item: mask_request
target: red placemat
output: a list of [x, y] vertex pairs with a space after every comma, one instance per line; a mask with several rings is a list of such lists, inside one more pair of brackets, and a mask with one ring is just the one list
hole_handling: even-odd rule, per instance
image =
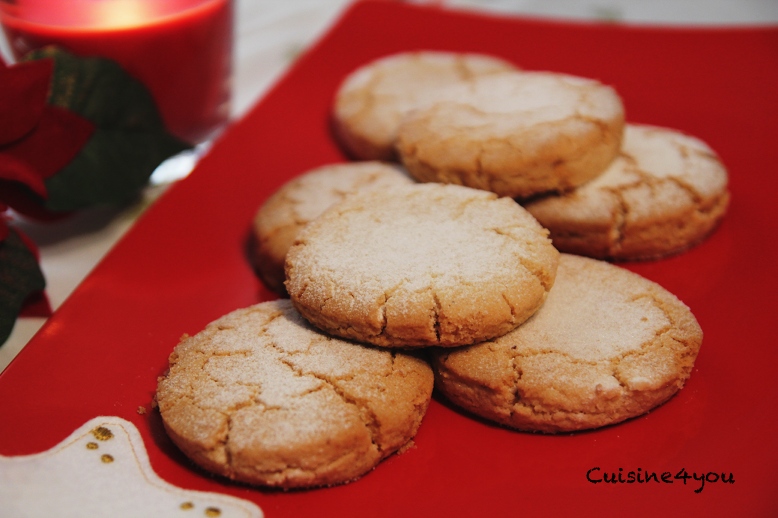
[[[550, 22], [459, 13], [392, 2], [370, 1], [355, 4], [248, 115], [224, 134], [192, 175], [169, 190], [102, 261], [0, 377], [0, 455], [22, 455], [49, 449], [95, 415], [115, 415], [133, 422], [141, 432], [154, 470], [165, 480], [186, 488], [223, 492], [259, 503], [268, 517], [312, 515], [325, 516], [483, 516], [573, 514], [581, 516], [614, 514], [645, 515], [768, 516], [778, 514], [771, 478], [778, 459], [776, 418], [771, 406], [778, 396], [773, 371], [778, 360], [772, 328], [777, 289], [774, 163], [778, 163], [778, 28], [730, 29], [681, 29]], [[158, 376], [166, 370], [168, 356], [183, 333], [195, 334], [208, 322], [236, 308], [274, 298], [255, 278], [244, 252], [251, 221], [258, 206], [286, 180], [314, 166], [346, 159], [330, 134], [329, 111], [336, 86], [353, 68], [385, 54], [414, 48], [486, 52], [507, 58], [523, 68], [551, 70], [595, 78], [614, 86], [623, 97], [629, 122], [669, 126], [702, 138], [720, 154], [731, 175], [732, 206], [722, 225], [706, 242], [684, 254], [660, 261], [624, 265], [664, 286], [691, 307], [706, 334], [691, 380], [676, 397], [650, 414], [613, 427], [585, 433], [550, 436], [513, 432], [471, 417], [435, 398], [416, 439], [416, 448], [388, 460], [357, 482], [334, 488], [286, 492], [250, 488], [211, 477], [191, 465], [165, 436], [158, 413], [150, 408]], [[670, 473], [672, 483], [652, 480], [632, 483], [591, 483], [586, 473], [598, 474]], [[709, 477], [707, 482], [675, 478], [680, 471]]]

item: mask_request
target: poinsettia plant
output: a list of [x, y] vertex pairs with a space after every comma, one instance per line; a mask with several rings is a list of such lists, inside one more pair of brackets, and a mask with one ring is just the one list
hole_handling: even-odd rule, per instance
[[121, 205], [136, 198], [156, 167], [167, 158], [190, 147], [167, 131], [151, 96], [145, 87], [126, 73], [116, 62], [101, 58], [81, 58], [54, 46], [29, 53], [21, 62], [8, 66], [0, 60], [0, 345], [6, 340], [24, 303], [45, 288], [44, 277], [39, 267], [35, 245], [11, 225], [8, 210], [42, 221], [83, 208], [100, 205]]

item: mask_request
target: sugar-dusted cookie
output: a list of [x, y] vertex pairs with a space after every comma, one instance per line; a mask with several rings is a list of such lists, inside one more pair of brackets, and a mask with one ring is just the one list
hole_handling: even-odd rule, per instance
[[519, 328], [497, 339], [454, 350], [437, 349], [433, 354], [433, 368], [436, 373], [436, 387], [454, 403], [489, 420], [522, 430], [553, 432], [571, 431], [605, 426], [645, 413], [666, 401], [682, 387], [690, 374], [702, 340], [702, 332], [690, 309], [662, 287], [638, 275], [606, 262], [562, 253], [555, 284], [542, 308]]
[[702, 241], [716, 226], [724, 216], [729, 200], [727, 171], [710, 147], [698, 139], [670, 129], [631, 124], [626, 127], [622, 153], [601, 176], [570, 192], [559, 196], [548, 196], [526, 203], [525, 207], [550, 231], [555, 246], [562, 251], [600, 258], [623, 260], [654, 258], [679, 252]]
[[374, 189], [379, 191], [393, 185], [414, 182], [403, 169], [397, 166], [375, 161], [367, 161], [324, 165], [307, 172], [286, 183], [264, 202], [255, 215], [253, 224], [252, 261], [259, 278], [271, 289], [280, 295], [286, 295], [284, 269], [285, 256], [301, 228], [324, 212], [328, 207], [355, 192]]
[[515, 72], [475, 78], [466, 84], [449, 87], [439, 92], [437, 102], [412, 112], [405, 118], [398, 131], [397, 149], [402, 162], [413, 176], [422, 181], [459, 184], [495, 192], [503, 196], [524, 197], [543, 192], [568, 190], [600, 175], [618, 153], [623, 134], [624, 110], [620, 97], [612, 88], [594, 80], [550, 72]]
[[372, 61], [349, 74], [339, 87], [334, 101], [333, 123], [336, 136], [350, 154], [357, 159], [393, 160], [395, 156], [393, 147], [397, 128], [402, 118], [408, 111], [428, 103], [436, 98], [436, 92], [440, 87], [465, 82], [476, 76], [503, 72], [517, 69], [510, 62], [483, 54], [434, 51], [415, 51], [395, 54]]
[[433, 375], [427, 363], [413, 356], [372, 348], [326, 336], [309, 326], [287, 300], [283, 299], [237, 310], [209, 324], [203, 331], [191, 337], [184, 337], [171, 355], [169, 372], [159, 380], [156, 398], [164, 425], [173, 442], [194, 462], [210, 472], [251, 484], [285, 488], [307, 487], [338, 484], [356, 479], [374, 468], [381, 460], [410, 444], [423, 418], [432, 393]]
[[460, 186], [435, 184], [411, 184], [384, 191], [357, 194], [332, 207], [302, 230], [288, 254], [286, 263], [287, 289], [294, 304], [303, 315], [317, 326], [332, 334], [387, 347], [454, 346], [478, 342], [503, 334], [523, 322], [541, 305], [553, 283], [558, 257], [543, 228], [511, 198], [498, 198], [495, 194]]

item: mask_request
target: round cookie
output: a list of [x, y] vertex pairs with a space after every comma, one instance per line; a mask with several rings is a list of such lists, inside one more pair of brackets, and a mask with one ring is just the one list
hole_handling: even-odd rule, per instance
[[456, 346], [485, 340], [505, 333], [527, 319], [543, 302], [554, 281], [558, 254], [547, 238], [547, 231], [511, 198], [498, 198], [495, 194], [459, 186], [435, 184], [413, 184], [384, 191], [357, 194], [332, 207], [305, 228], [289, 251], [286, 263], [286, 287], [295, 306], [312, 323], [334, 335], [388, 347]]
[[336, 137], [354, 158], [369, 160], [393, 160], [395, 156], [393, 147], [399, 123], [406, 113], [435, 99], [437, 90], [441, 87], [468, 81], [475, 76], [498, 73], [517, 69], [511, 63], [498, 58], [482, 54], [435, 51], [416, 51], [396, 54], [378, 59], [359, 68], [347, 76], [336, 92], [333, 110], [333, 123]]
[[286, 296], [284, 266], [286, 254], [300, 230], [309, 222], [317, 217], [330, 206], [340, 201], [346, 196], [359, 191], [375, 189], [379, 191], [393, 185], [413, 183], [412, 179], [400, 167], [375, 161], [367, 161], [324, 165], [307, 172], [286, 183], [267, 199], [257, 212], [253, 222], [252, 262], [258, 275], [268, 288], [281, 295]]
[[562, 253], [555, 284], [542, 308], [521, 327], [495, 340], [451, 351], [439, 349], [432, 356], [437, 388], [455, 404], [485, 418], [519, 430], [550, 432], [566, 432], [604, 426], [646, 413], [667, 400], [681, 389], [690, 374], [702, 340], [702, 331], [690, 310], [673, 295], [655, 283], [610, 263]]
[[283, 488], [296, 488], [338, 484], [356, 479], [374, 468], [381, 460], [411, 443], [430, 401], [434, 378], [428, 364], [412, 356], [368, 347], [329, 337], [311, 328], [285, 298], [237, 310], [209, 324], [200, 334], [183, 338], [170, 357], [170, 371], [159, 380], [156, 398], [167, 434], [191, 460], [208, 471], [246, 483]]
[[491, 191], [503, 196], [524, 197], [544, 192], [568, 190], [598, 176], [618, 154], [624, 126], [624, 109], [620, 98], [613, 89], [594, 80], [550, 72], [514, 72], [475, 78], [467, 84], [449, 87], [438, 93], [439, 101], [409, 114], [400, 126], [396, 145], [401, 161], [416, 179], [427, 182], [453, 183]]
[[704, 142], [671, 129], [631, 124], [626, 127], [621, 154], [602, 175], [569, 193], [546, 197], [526, 203], [525, 207], [551, 232], [552, 240], [559, 250], [604, 259], [627, 260], [655, 258], [680, 252], [702, 241], [717, 225], [725, 214], [729, 200], [727, 171], [715, 154]]

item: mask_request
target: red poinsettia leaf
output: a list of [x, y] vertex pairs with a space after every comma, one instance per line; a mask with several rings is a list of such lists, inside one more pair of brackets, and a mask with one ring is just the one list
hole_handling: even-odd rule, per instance
[[[22, 158], [6, 151], [6, 149], [0, 148], [0, 180], [6, 180], [12, 182], [17, 182], [26, 186], [36, 194], [42, 198], [46, 198], [46, 189], [43, 177], [37, 171], [31, 164]], [[13, 207], [12, 201], [7, 198], [3, 189], [0, 193], [0, 197], [6, 203]], [[5, 182], [4, 181], [0, 186], [4, 186]]]
[[33, 292], [23, 303], [22, 307], [19, 313], [19, 317], [29, 317], [27, 318], [38, 317], [47, 318], [53, 315], [53, 311], [50, 302], [45, 292], [46, 291]]
[[81, 116], [65, 108], [47, 105], [44, 111], [42, 119], [34, 132], [24, 139], [25, 156], [32, 158], [33, 150], [46, 143], [44, 156], [35, 158], [35, 166], [45, 179], [49, 178], [68, 164], [80, 153], [95, 131], [94, 124]]
[[47, 105], [43, 111], [38, 124], [26, 137], [0, 148], [0, 178], [21, 181], [38, 193], [45, 197], [45, 187], [42, 191], [34, 187], [38, 182], [27, 177], [17, 178], [8, 176], [4, 171], [6, 160], [11, 162], [18, 161], [27, 165], [36, 173], [40, 181], [47, 179], [59, 171], [75, 157], [89, 140], [94, 130], [93, 124], [77, 114], [63, 108]]
[[36, 194], [29, 188], [22, 183], [0, 179], [0, 199], [20, 214], [41, 222], [56, 221], [70, 216], [72, 212], [48, 210], [44, 205], [46, 203], [44, 198]]
[[0, 145], [7, 144], [23, 137], [36, 127], [43, 113], [48, 95], [53, 69], [53, 62], [50, 58], [18, 64], [10, 67], [0, 67], [0, 118], [3, 122], [0, 126]]

